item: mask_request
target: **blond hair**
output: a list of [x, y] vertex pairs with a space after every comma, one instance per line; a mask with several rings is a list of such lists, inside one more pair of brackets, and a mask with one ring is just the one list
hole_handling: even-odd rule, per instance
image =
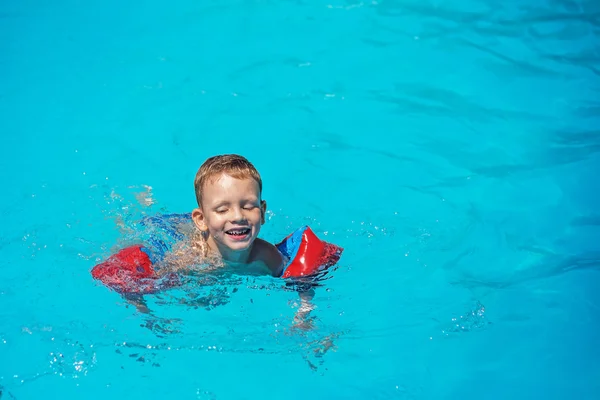
[[197, 172], [194, 182], [195, 193], [198, 206], [201, 207], [202, 191], [205, 185], [209, 180], [219, 176], [224, 173], [236, 179], [246, 179], [250, 178], [255, 180], [259, 186], [259, 191], [262, 192], [262, 180], [260, 175], [252, 163], [242, 156], [234, 154], [228, 154], [224, 155], [219, 155], [208, 158], [201, 166]]

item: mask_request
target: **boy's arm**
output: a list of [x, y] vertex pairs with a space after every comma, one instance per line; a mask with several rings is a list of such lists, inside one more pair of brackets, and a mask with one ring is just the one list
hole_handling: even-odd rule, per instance
[[[307, 330], [313, 329], [312, 322], [310, 318], [310, 312], [315, 308], [312, 303], [315, 293], [313, 286], [300, 280], [295, 283], [300, 299], [300, 305], [294, 317], [294, 327], [298, 329]], [[283, 256], [276, 247], [269, 243], [258, 238], [258, 257], [266, 264], [270, 271], [272, 276], [277, 277], [282, 277], [285, 261]]]
[[272, 276], [276, 277], [280, 277], [282, 275], [284, 266], [284, 259], [282, 255], [277, 248], [273, 245], [261, 239], [257, 239], [257, 256], [256, 258], [263, 262], [268, 268]]
[[313, 288], [309, 288], [311, 289], [299, 291], [300, 305], [294, 317], [293, 323], [293, 327], [298, 329], [305, 330], [309, 330], [313, 328], [312, 321], [310, 317], [310, 312], [315, 308], [312, 302], [315, 293]]
[[140, 294], [128, 293], [127, 293], [123, 295], [123, 297], [128, 303], [134, 305], [138, 311], [139, 312], [146, 314], [151, 314], [150, 310], [149, 310], [143, 297], [144, 296]]

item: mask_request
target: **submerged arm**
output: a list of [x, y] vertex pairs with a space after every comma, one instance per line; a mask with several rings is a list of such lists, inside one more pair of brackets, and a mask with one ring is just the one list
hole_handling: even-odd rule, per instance
[[310, 313], [316, 308], [312, 301], [314, 297], [315, 293], [314, 288], [310, 288], [308, 289], [302, 289], [299, 291], [300, 303], [293, 320], [293, 328], [304, 330], [309, 330], [313, 328], [313, 324], [312, 319]]

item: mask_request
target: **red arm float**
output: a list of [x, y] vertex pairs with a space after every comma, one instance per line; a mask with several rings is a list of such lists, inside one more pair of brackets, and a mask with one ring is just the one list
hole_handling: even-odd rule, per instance
[[312, 276], [324, 271], [337, 263], [342, 255], [343, 248], [333, 244], [320, 240], [308, 226], [304, 226], [288, 236], [280, 243], [276, 245], [278, 250], [289, 260], [283, 271], [282, 278], [296, 278], [308, 276]]
[[106, 285], [121, 293], [138, 293], [142, 294], [155, 292], [166, 286], [172, 286], [177, 282], [174, 282], [174, 275], [167, 276], [166, 279], [158, 276], [153, 268], [152, 262], [144, 247], [139, 245], [135, 245], [121, 250], [107, 259], [107, 260], [95, 266], [91, 271], [93, 278], [98, 279]]

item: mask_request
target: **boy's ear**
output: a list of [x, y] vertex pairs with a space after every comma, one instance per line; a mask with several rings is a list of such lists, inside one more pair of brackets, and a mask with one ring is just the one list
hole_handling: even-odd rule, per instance
[[192, 219], [194, 222], [196, 226], [200, 231], [205, 232], [209, 229], [208, 228], [206, 224], [204, 214], [201, 208], [197, 208], [192, 211]]
[[264, 224], [266, 220], [265, 219], [266, 214], [267, 204], [265, 200], [262, 200], [261, 203], [261, 224]]

